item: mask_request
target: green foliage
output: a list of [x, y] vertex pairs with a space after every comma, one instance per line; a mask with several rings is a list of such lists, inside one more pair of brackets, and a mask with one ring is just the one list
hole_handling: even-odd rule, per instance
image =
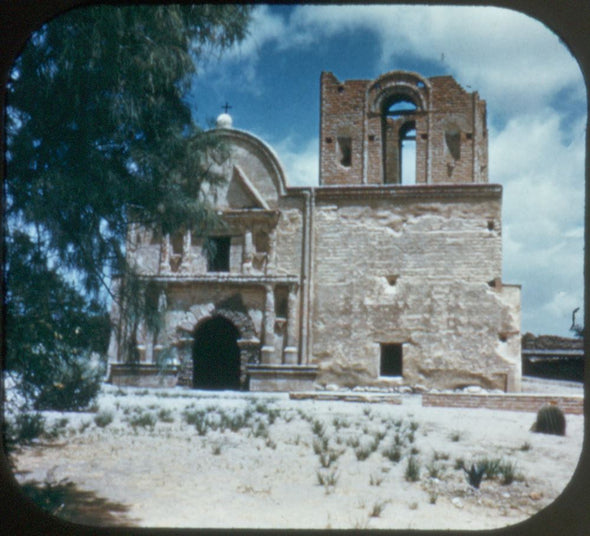
[[71, 411], [81, 410], [88, 407], [100, 390], [103, 377], [102, 369], [96, 369], [91, 366], [88, 359], [83, 356], [79, 356], [75, 359], [65, 355], [63, 359], [56, 359], [52, 366], [52, 383], [42, 383], [38, 388], [34, 405], [36, 409], [48, 410]]
[[9, 424], [8, 433], [12, 443], [21, 444], [26, 444], [42, 436], [45, 432], [46, 420], [40, 413], [20, 413], [15, 417], [14, 422]]
[[130, 417], [129, 422], [134, 429], [139, 427], [146, 428], [153, 428], [157, 421], [156, 416], [150, 413], [144, 413], [140, 412]]
[[192, 410], [188, 409], [183, 412], [183, 417], [186, 423], [190, 425], [194, 425], [197, 431], [198, 435], [202, 436], [206, 435], [208, 429], [208, 425], [206, 417], [206, 412], [203, 410]]
[[18, 375], [18, 388], [29, 404], [38, 409], [75, 410], [85, 408], [98, 392], [103, 373], [100, 366], [91, 366], [89, 357], [105, 353], [110, 329], [108, 317], [98, 301], [83, 295], [55, 269], [48, 266], [42, 251], [26, 233], [15, 230], [7, 239], [8, 285], [6, 295], [6, 369]]
[[166, 423], [170, 423], [174, 422], [174, 418], [172, 414], [172, 410], [163, 408], [159, 410], [158, 415], [158, 419], [162, 422]]
[[539, 433], [561, 435], [561, 436], [565, 435], [566, 427], [566, 422], [564, 413], [558, 406], [548, 405], [543, 407], [538, 411], [536, 421], [533, 426], [532, 431]]
[[102, 428], [108, 426], [113, 420], [113, 413], [109, 411], [104, 411], [97, 413], [94, 418], [94, 421], [96, 425]]
[[214, 135], [204, 133], [193, 121], [185, 96], [202, 56], [220, 52], [245, 36], [250, 10], [249, 6], [197, 4], [156, 6], [95, 6], [72, 11], [56, 18], [35, 32], [11, 71], [7, 86], [5, 211], [6, 291], [6, 370], [18, 373], [27, 396], [34, 399], [43, 390], [39, 408], [78, 409], [93, 395], [93, 380], [78, 393], [67, 385], [70, 376], [62, 370], [73, 367], [72, 377], [84, 381], [84, 373], [77, 366], [94, 352], [105, 354], [109, 330], [105, 296], [111, 276], [121, 276], [119, 304], [127, 323], [122, 346], [131, 362], [140, 318], [151, 329], [159, 327], [158, 288], [150, 288], [133, 275], [125, 256], [128, 225], [143, 224], [160, 234], [184, 228], [201, 232], [218, 223], [218, 218], [200, 193], [202, 184], [215, 181], [204, 164], [204, 156], [209, 149], [223, 150]]
[[503, 485], [508, 485], [518, 478], [517, 471], [517, 467], [516, 463], [495, 458], [484, 458], [475, 462], [467, 469], [464, 464], [463, 460], [455, 465], [455, 469], [464, 469], [469, 484], [478, 489], [483, 479], [499, 479]]
[[406, 481], [411, 482], [417, 482], [420, 478], [420, 464], [416, 456], [410, 456], [407, 463], [405, 473], [405, 477]]
[[324, 486], [326, 494], [330, 493], [336, 485], [339, 479], [339, 473], [336, 468], [327, 469], [321, 468], [316, 471], [316, 475], [318, 484]]
[[385, 500], [386, 501], [378, 501], [374, 503], [369, 513], [369, 517], [380, 517], [381, 514], [389, 501]]
[[471, 486], [478, 489], [480, 485], [485, 473], [485, 466], [482, 464], [472, 464], [469, 469], [463, 468], [466, 474], [468, 482]]
[[400, 446], [395, 444], [392, 444], [384, 449], [382, 452], [383, 455], [391, 461], [395, 463], [399, 462], [402, 457], [402, 450]]

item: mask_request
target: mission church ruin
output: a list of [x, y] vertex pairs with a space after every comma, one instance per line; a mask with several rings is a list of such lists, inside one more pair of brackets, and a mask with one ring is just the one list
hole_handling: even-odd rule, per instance
[[[120, 340], [127, 320], [114, 308], [113, 319], [120, 329], [113, 330], [109, 352], [109, 381], [118, 384], [184, 386], [202, 388], [297, 391], [333, 384], [341, 387], [419, 385], [429, 388], [451, 389], [468, 385], [519, 392], [521, 376], [520, 335], [520, 286], [502, 283], [502, 186], [488, 183], [486, 105], [476, 92], [468, 93], [450, 76], [423, 77], [411, 72], [393, 71], [372, 80], [339, 81], [332, 73], [322, 72], [319, 187], [289, 187], [280, 161], [270, 147], [252, 134], [233, 128], [229, 115], [220, 115], [215, 131], [230, 151], [210, 154], [211, 171], [227, 179], [209, 190], [225, 228], [206, 237], [187, 232], [161, 238], [149, 229], [130, 226], [127, 256], [156, 291], [165, 326], [155, 334], [141, 325], [136, 338], [137, 364], [124, 363]], [[157, 364], [163, 355], [172, 356], [172, 366], [163, 371]], [[416, 171], [406, 171], [410, 158]]]

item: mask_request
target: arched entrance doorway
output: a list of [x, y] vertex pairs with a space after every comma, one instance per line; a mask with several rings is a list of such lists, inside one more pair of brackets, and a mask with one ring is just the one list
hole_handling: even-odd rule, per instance
[[240, 389], [240, 350], [237, 343], [239, 332], [233, 323], [220, 316], [216, 316], [203, 322], [195, 331], [193, 351], [193, 386], [197, 388], [212, 389]]

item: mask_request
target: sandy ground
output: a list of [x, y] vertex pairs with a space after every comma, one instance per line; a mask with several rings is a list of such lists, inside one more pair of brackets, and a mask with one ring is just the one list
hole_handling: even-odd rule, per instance
[[[164, 389], [160, 390], [120, 389], [106, 386], [98, 402], [97, 413], [46, 413], [48, 423], [67, 418], [61, 437], [24, 448], [15, 458], [19, 482], [73, 482], [80, 491], [89, 492], [115, 506], [111, 520], [118, 524], [152, 527], [356, 528], [477, 529], [500, 527], [524, 520], [553, 501], [571, 478], [582, 448], [583, 416], [568, 415], [566, 437], [537, 434], [529, 431], [536, 415], [520, 412], [422, 407], [420, 395], [404, 395], [402, 405], [290, 400], [286, 394], [264, 394]], [[484, 479], [478, 490], [469, 485], [464, 471], [458, 468], [461, 458], [467, 466], [486, 458], [515, 464], [516, 481], [504, 485], [500, 478]], [[526, 391], [581, 393], [581, 388], [543, 382], [525, 383]], [[411, 482], [405, 477], [410, 457], [419, 463], [419, 479]], [[105, 426], [96, 425], [95, 417], [111, 413], [113, 421]], [[200, 434], [194, 421], [199, 419], [199, 409], [207, 412]], [[397, 443], [402, 458], [397, 462], [390, 459]], [[320, 485], [319, 476], [334, 482]]]

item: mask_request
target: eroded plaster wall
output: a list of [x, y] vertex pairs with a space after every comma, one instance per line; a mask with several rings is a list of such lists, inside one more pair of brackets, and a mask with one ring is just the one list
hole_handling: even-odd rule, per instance
[[[396, 383], [422, 384], [428, 387], [449, 388], [467, 384], [480, 384], [488, 388], [518, 389], [519, 362], [519, 288], [501, 287], [501, 190], [495, 185], [477, 193], [459, 188], [447, 199], [431, 190], [396, 198], [394, 191], [372, 198], [317, 194], [314, 217], [314, 240], [312, 361], [320, 366], [318, 382], [350, 385]], [[381, 343], [397, 343], [403, 346], [403, 379], [379, 377]]]

